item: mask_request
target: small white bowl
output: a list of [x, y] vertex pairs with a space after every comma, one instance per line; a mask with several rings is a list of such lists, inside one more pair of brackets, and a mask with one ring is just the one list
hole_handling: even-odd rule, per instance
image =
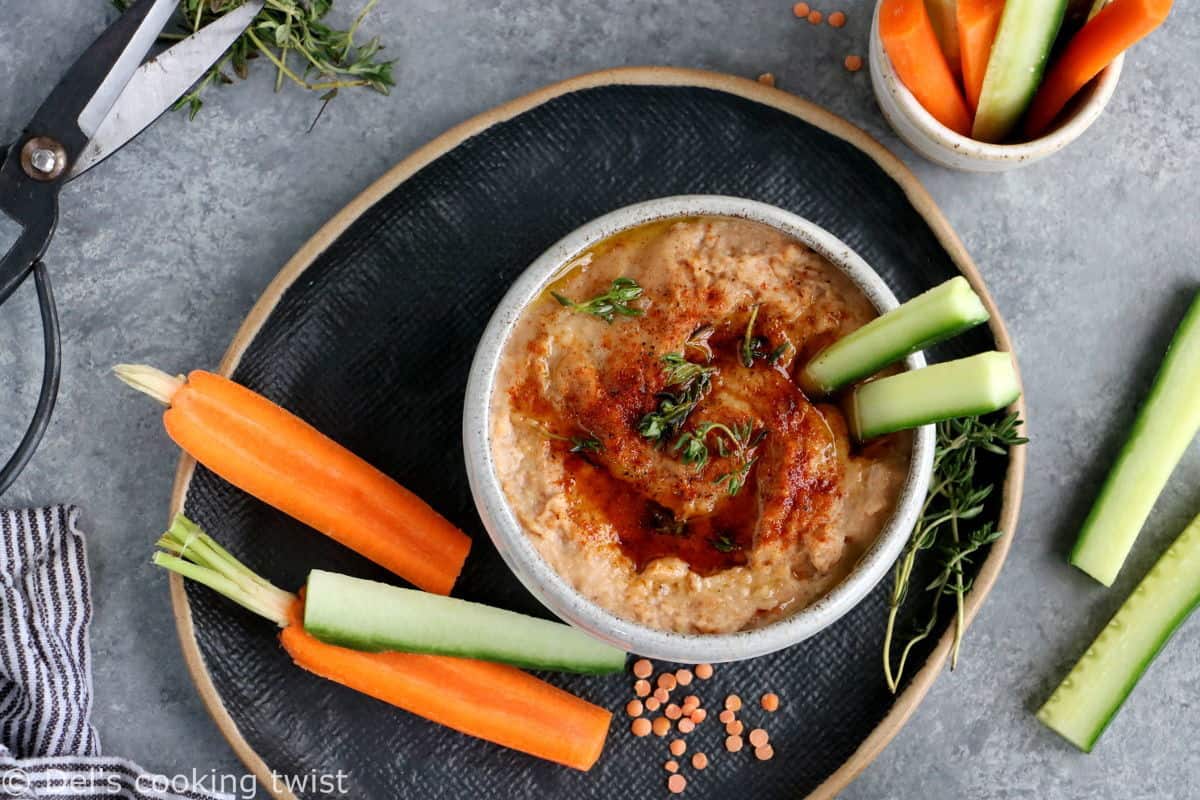
[[[525, 307], [542, 296], [545, 287], [570, 260], [602, 240], [624, 230], [665, 218], [704, 216], [738, 217], [767, 224], [806, 244], [844, 271], [881, 312], [895, 308], [898, 300], [874, 270], [833, 235], [803, 218], [764, 203], [723, 196], [676, 196], [646, 202], [619, 209], [582, 226], [551, 247], [519, 277], [498, 306], [483, 335], [470, 371], [465, 400], [463, 437], [468, 475], [478, 512], [502, 558], [522, 582], [546, 606], [565, 621], [632, 653], [669, 661], [693, 663], [740, 660], [772, 652], [809, 638], [845, 615], [877, 585], [903, 549], [923, 503], [931, 474], [934, 449], [934, 427], [929, 425], [915, 431], [910, 468], [894, 512], [876, 540], [847, 577], [817, 602], [773, 624], [737, 633], [706, 635], [668, 632], [623, 619], [582, 596], [545, 562], [513, 513], [497, 477], [490, 441], [492, 399], [498, 366], [507, 341]], [[926, 365], [919, 352], [905, 360], [909, 370]]]
[[872, 87], [884, 116], [900, 138], [919, 154], [940, 165], [963, 171], [996, 172], [1009, 170], [1036, 162], [1058, 152], [1079, 137], [1099, 117], [1113, 95], [1123, 66], [1124, 56], [1119, 56], [1072, 100], [1066, 116], [1047, 134], [1031, 141], [1011, 144], [991, 144], [960, 135], [940, 123], [921, 105], [896, 74], [884, 50], [879, 34], [880, 1], [876, 6], [870, 35], [869, 56]]

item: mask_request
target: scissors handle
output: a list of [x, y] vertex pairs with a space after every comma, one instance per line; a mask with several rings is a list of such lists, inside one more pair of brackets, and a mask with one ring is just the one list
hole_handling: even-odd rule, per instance
[[43, 262], [38, 260], [31, 267], [34, 278], [43, 327], [44, 353], [43, 376], [37, 404], [32, 418], [17, 448], [8, 460], [0, 469], [0, 496], [9, 488], [29, 461], [41, 440], [49, 424], [58, 394], [61, 372], [61, 342], [58, 317], [48, 273]]

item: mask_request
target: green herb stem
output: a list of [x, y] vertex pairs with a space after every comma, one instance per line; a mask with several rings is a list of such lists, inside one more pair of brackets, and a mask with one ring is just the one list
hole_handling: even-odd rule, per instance
[[[906, 548], [895, 567], [882, 653], [885, 678], [891, 692], [897, 692], [909, 658], [915, 647], [930, 636], [936, 628], [941, 599], [948, 595], [955, 599], [954, 633], [951, 650], [951, 668], [957, 667], [965, 626], [965, 598], [971, 587], [965, 571], [973, 556], [1002, 536], [991, 521], [968, 527], [983, 514], [986, 502], [994, 490], [994, 484], [979, 482], [976, 471], [980, 453], [1003, 455], [1010, 448], [1027, 442], [1019, 433], [1021, 422], [1014, 413], [992, 422], [977, 417], [949, 420], [938, 425], [932, 482]], [[893, 651], [899, 610], [908, 598], [913, 574], [921, 551], [938, 551], [942, 569], [924, 588], [930, 599], [927, 613], [906, 641], [894, 667]]]

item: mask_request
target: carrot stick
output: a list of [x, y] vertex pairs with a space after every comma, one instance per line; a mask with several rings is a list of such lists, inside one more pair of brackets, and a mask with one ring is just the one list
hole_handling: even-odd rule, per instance
[[584, 771], [594, 765], [603, 750], [612, 713], [513, 667], [461, 658], [392, 652], [368, 653], [324, 643], [304, 631], [303, 589], [299, 596], [281, 590], [247, 568], [185, 516], [179, 514], [159, 540], [153, 563], [208, 587], [281, 627], [281, 643], [298, 667], [461, 732]]
[[458, 731], [586, 772], [595, 764], [603, 750], [612, 713], [511, 666], [466, 659], [394, 652], [365, 653], [321, 642], [304, 631], [302, 605], [298, 602], [293, 608], [289, 626], [280, 633], [281, 643], [298, 667]]
[[971, 116], [935, 34], [929, 15], [922, 0], [884, 0], [880, 9], [880, 35], [885, 50], [897, 74], [925, 109], [938, 121], [955, 132], [965, 136], [970, 134]]
[[170, 406], [163, 416], [167, 433], [180, 447], [225, 480], [383, 566], [428, 592], [449, 594], [470, 548], [470, 539], [418, 497], [305, 422], [261, 396], [219, 375], [194, 370], [185, 381], [147, 367], [118, 366], [118, 377]]
[[967, 103], [973, 114], [978, 105], [992, 47], [1004, 8], [1004, 0], [957, 0], [957, 22], [959, 35], [963, 80]]
[[1035, 97], [1025, 122], [1025, 133], [1028, 138], [1036, 138], [1044, 133], [1074, 95], [1124, 51], [1158, 27], [1167, 18], [1173, 0], [1114, 0], [1093, 16], [1071, 40], [1059, 59], [1052, 67]]

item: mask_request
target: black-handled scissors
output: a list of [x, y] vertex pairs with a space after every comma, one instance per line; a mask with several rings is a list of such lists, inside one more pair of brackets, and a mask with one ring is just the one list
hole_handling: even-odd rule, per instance
[[[61, 364], [61, 349], [57, 314], [48, 273], [41, 259], [54, 232], [58, 216], [58, 196], [62, 186], [119, 149], [166, 111], [232, 44], [262, 8], [264, 0], [252, 0], [143, 63], [154, 42], [173, 15], [179, 0], [138, 0], [111, 25], [76, 62], [43, 103], [16, 141], [4, 149], [0, 172], [0, 218], [8, 231], [15, 225], [20, 232], [0, 261], [0, 304], [4, 303], [24, 280], [33, 274], [43, 326], [45, 351], [42, 384], [34, 415], [16, 450], [0, 470], [0, 494], [4, 493], [28, 462], [47, 428], [57, 396]], [[0, 240], [0, 252], [8, 242]]]

